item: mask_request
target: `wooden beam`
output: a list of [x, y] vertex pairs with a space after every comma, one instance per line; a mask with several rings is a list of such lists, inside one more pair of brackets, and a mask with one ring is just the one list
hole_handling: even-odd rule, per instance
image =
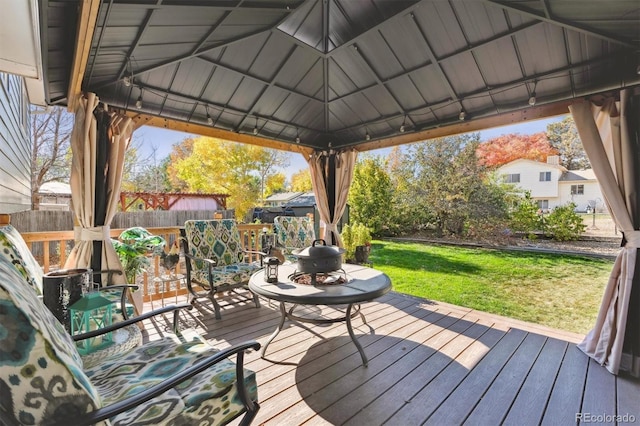
[[359, 144], [353, 147], [358, 151], [366, 151], [390, 147], [459, 134], [483, 130], [495, 127], [521, 123], [569, 113], [568, 106], [577, 100], [573, 99], [519, 110], [483, 118], [475, 119], [446, 126], [439, 127], [412, 133], [407, 133], [392, 137]]
[[135, 129], [145, 125], [179, 131], [187, 133], [205, 136], [254, 145], [302, 154], [306, 158], [315, 150], [309, 147], [288, 143], [253, 135], [225, 130], [206, 125], [183, 122], [178, 120], [153, 116], [146, 114], [141, 114], [134, 111], [123, 112], [133, 120]]
[[91, 46], [101, 0], [80, 0], [78, 20], [75, 48], [68, 89], [67, 98], [68, 111], [73, 111], [78, 96], [82, 90], [82, 81], [85, 73]]

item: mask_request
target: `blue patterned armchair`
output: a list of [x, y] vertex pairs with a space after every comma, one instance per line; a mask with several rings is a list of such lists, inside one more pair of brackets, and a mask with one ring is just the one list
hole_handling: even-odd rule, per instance
[[289, 260], [295, 260], [295, 257], [291, 255], [293, 250], [300, 249], [311, 246], [315, 238], [314, 223], [309, 217], [278, 216], [274, 218], [274, 231], [276, 238], [276, 246], [284, 249], [285, 257]]
[[[262, 261], [256, 262], [246, 262], [244, 257], [250, 253], [259, 254], [261, 259], [266, 254], [261, 252], [251, 252], [244, 250], [240, 240], [240, 234], [235, 220], [229, 219], [220, 220], [190, 220], [185, 222], [185, 226], [182, 231], [188, 289], [192, 296], [192, 303], [197, 299], [206, 297], [210, 299], [214, 307], [216, 320], [221, 318], [220, 305], [214, 296], [218, 293], [234, 291], [240, 288], [246, 290], [257, 307], [261, 307], [258, 296], [251, 293], [248, 288], [248, 282], [251, 275], [262, 267]], [[197, 292], [194, 285], [205, 290]]]
[[[71, 337], [53, 315], [38, 298], [37, 293], [6, 256], [0, 256], [0, 425], [42, 425], [67, 424], [71, 425], [208, 424], [225, 424], [245, 413], [241, 423], [249, 424], [258, 410], [255, 374], [243, 368], [244, 352], [249, 349], [257, 350], [261, 346], [256, 342], [247, 342], [218, 352], [192, 331], [177, 332], [177, 311], [190, 305], [167, 307], [93, 332]], [[174, 334], [142, 345], [123, 354], [105, 356], [90, 366], [85, 365], [76, 348], [75, 342], [123, 327], [131, 326], [141, 320], [174, 311]], [[236, 355], [236, 364], [227, 358]]]

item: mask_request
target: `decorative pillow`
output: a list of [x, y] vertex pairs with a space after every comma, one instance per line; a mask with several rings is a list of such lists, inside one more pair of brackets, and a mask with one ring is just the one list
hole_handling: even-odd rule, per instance
[[0, 226], [0, 256], [7, 258], [20, 272], [31, 286], [35, 289], [38, 295], [42, 295], [43, 270], [34, 257], [19, 232], [11, 225]]
[[73, 416], [95, 410], [101, 403], [99, 395], [83, 371], [83, 364], [74, 342], [54, 316], [38, 298], [36, 293], [7, 257], [0, 256], [0, 409], [3, 418], [9, 419], [11, 423], [29, 425], [72, 423]]

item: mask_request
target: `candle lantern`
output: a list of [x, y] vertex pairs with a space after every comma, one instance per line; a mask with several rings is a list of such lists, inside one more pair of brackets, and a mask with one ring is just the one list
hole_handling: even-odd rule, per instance
[[[89, 292], [70, 307], [71, 327], [71, 335], [92, 331], [112, 324], [112, 302], [104, 297], [98, 291], [94, 292]], [[85, 339], [77, 343], [79, 352], [84, 355], [98, 350], [108, 346], [113, 343], [112, 333], [106, 333], [93, 338]]]
[[278, 283], [278, 270], [279, 260], [274, 257], [270, 257], [266, 259], [266, 264], [264, 272], [264, 278], [266, 282], [273, 283]]

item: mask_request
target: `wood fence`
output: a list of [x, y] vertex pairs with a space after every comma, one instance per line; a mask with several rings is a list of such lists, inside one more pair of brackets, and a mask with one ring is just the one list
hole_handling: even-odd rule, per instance
[[[203, 220], [215, 218], [233, 218], [233, 210], [223, 211], [204, 210], [200, 211], [151, 211], [116, 213], [111, 226], [112, 230], [111, 237], [116, 239], [122, 230], [136, 226], [147, 228], [164, 228], [171, 227], [175, 228], [183, 226], [186, 220]], [[73, 217], [71, 211], [25, 211], [11, 214], [11, 224], [21, 233], [37, 232], [52, 233], [71, 232], [70, 244], [61, 246], [69, 251], [73, 244]], [[52, 254], [64, 257], [65, 253], [60, 250], [60, 245], [50, 243], [48, 248], [43, 240], [33, 242], [31, 249], [36, 258], [48, 257]]]

